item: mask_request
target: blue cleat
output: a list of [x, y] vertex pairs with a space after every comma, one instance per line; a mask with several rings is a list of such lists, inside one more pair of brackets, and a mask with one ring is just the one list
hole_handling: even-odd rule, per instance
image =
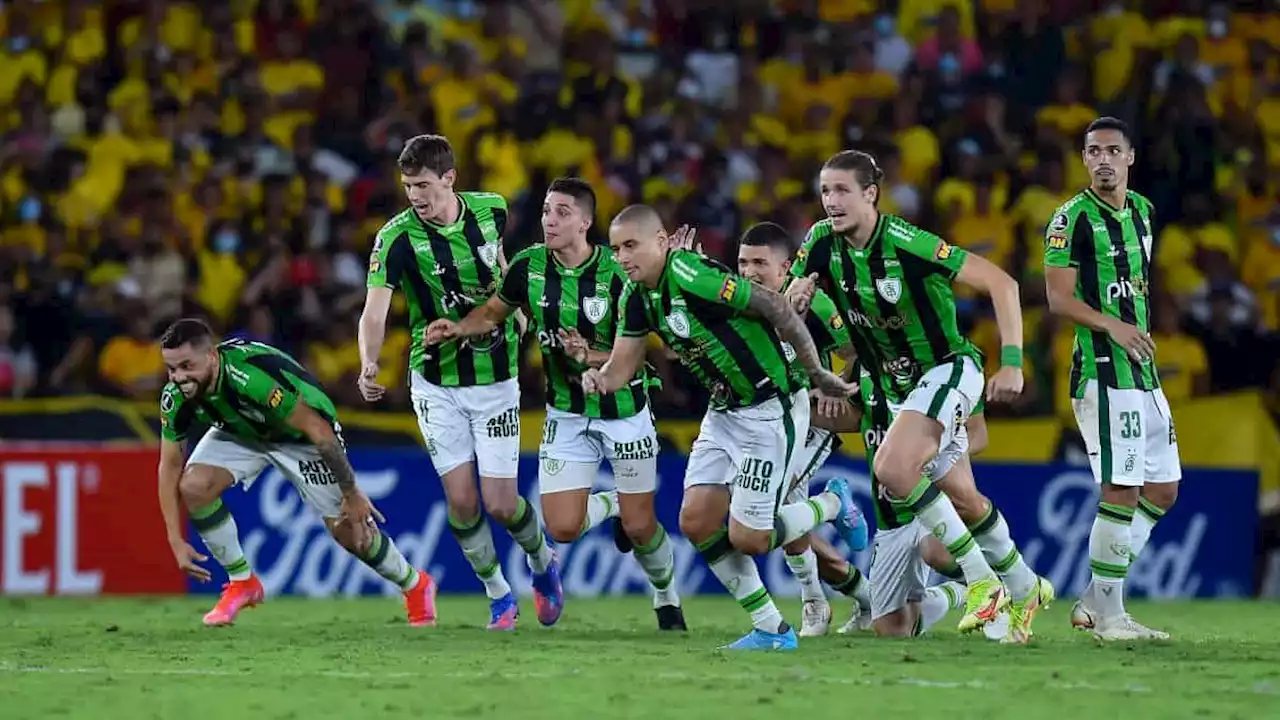
[[545, 572], [532, 575], [532, 584], [534, 595], [534, 601], [538, 619], [543, 626], [552, 626], [560, 619], [564, 604], [564, 596], [559, 567], [558, 558], [553, 557]]
[[833, 523], [840, 537], [846, 544], [851, 552], [861, 551], [867, 547], [869, 542], [869, 530], [868, 525], [859, 507], [853, 499], [852, 494], [847, 482], [842, 478], [836, 477], [828, 481], [824, 491], [837, 495], [842, 506]]
[[727, 650], [796, 650], [798, 646], [798, 640], [794, 629], [788, 627], [785, 633], [770, 633], [756, 628], [733, 643], [719, 648]]
[[514, 594], [508, 593], [502, 597], [490, 600], [491, 619], [487, 627], [489, 630], [504, 631], [514, 631], [519, 614], [519, 609]]

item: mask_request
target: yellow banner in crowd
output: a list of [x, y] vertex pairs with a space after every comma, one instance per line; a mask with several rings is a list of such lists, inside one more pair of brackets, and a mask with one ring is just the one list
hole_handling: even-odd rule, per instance
[[[1260, 393], [1251, 392], [1193, 400], [1174, 407], [1176, 430], [1183, 464], [1194, 467], [1259, 470], [1263, 495], [1280, 499], [1280, 432], [1268, 413]], [[87, 396], [7, 401], [0, 403], [0, 440], [35, 440], [129, 442], [155, 443], [158, 439], [157, 404]], [[1052, 461], [1057, 454], [1064, 430], [1075, 431], [1055, 417], [989, 421], [989, 446], [982, 456], [983, 461], [1041, 463]], [[391, 444], [422, 443], [415, 417], [410, 413], [381, 413], [341, 410], [344, 434], [352, 444]], [[660, 421], [658, 430], [674, 449], [687, 453], [700, 425], [692, 421]], [[522, 414], [521, 451], [537, 453], [545, 413], [531, 410]], [[841, 452], [860, 457], [865, 449], [861, 435], [846, 434]]]

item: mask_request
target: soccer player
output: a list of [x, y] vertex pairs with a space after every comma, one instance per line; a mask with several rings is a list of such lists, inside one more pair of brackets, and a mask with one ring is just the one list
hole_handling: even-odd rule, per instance
[[859, 357], [895, 415], [877, 454], [873, 470], [890, 495], [906, 502], [916, 517], [939, 538], [961, 566], [968, 585], [960, 630], [967, 633], [995, 620], [1013, 596], [1015, 614], [1028, 619], [1041, 607], [1041, 583], [1028, 568], [1018, 574], [1022, 581], [1006, 589], [949, 498], [933, 483], [939, 463], [964, 455], [965, 423], [984, 392], [978, 349], [959, 332], [951, 283], [954, 279], [991, 295], [1002, 340], [1002, 367], [989, 382], [986, 396], [995, 402], [1011, 399], [1022, 391], [1022, 322], [1016, 281], [998, 267], [896, 217], [878, 212], [876, 205], [882, 173], [870, 154], [845, 150], [829, 159], [820, 173], [820, 190], [828, 218], [814, 225], [791, 271], [799, 279], [787, 289], [800, 311], [807, 310], [819, 277], [843, 314]]
[[[860, 571], [822, 537], [811, 532], [784, 546], [786, 562], [801, 586], [802, 612], [801, 638], [826, 635], [833, 615], [823, 585], [824, 580], [839, 592], [855, 599], [861, 608], [870, 608], [867, 584]], [[858, 418], [847, 398], [828, 398], [814, 391], [811, 409], [811, 425], [799, 453], [786, 500], [790, 503], [803, 503], [807, 498], [811, 479], [839, 444], [838, 432], [857, 431]], [[739, 242], [738, 271], [741, 276], [775, 292], [782, 292], [791, 280], [788, 270], [798, 245], [784, 228], [774, 223], [764, 222], [753, 226], [744, 233]], [[818, 290], [804, 319], [807, 328], [818, 347], [824, 367], [830, 369], [830, 357], [835, 352], [851, 362], [853, 358], [848, 332], [832, 301]], [[856, 505], [851, 516], [855, 523], [853, 552], [866, 548], [868, 527]], [[823, 563], [818, 563], [818, 554], [822, 555]]]
[[1047, 226], [1044, 261], [1049, 310], [1075, 323], [1075, 348], [1070, 379], [1074, 412], [1089, 455], [1091, 469], [1102, 490], [1090, 538], [1091, 582], [1073, 611], [1073, 625], [1091, 629], [1102, 640], [1166, 639], [1169, 635], [1137, 624], [1124, 610], [1123, 590], [1128, 568], [1145, 547], [1154, 526], [1175, 502], [1182, 472], [1171, 411], [1159, 383], [1150, 330], [1150, 281], [1153, 207], [1148, 199], [1126, 187], [1134, 152], [1128, 127], [1118, 119], [1103, 116], [1087, 126], [1082, 157], [1092, 184], [1061, 207]]
[[[197, 563], [208, 559], [183, 540], [180, 507], [185, 507], [205, 546], [230, 577], [217, 603], [203, 618], [205, 626], [231, 625], [241, 610], [264, 602], [265, 590], [245, 559], [234, 518], [221, 501], [220, 494], [236, 483], [248, 488], [267, 466], [275, 466], [296, 488], [306, 504], [318, 513], [337, 542], [384, 578], [398, 586], [404, 594], [410, 626], [434, 626], [436, 585], [431, 576], [410, 566], [393, 541], [373, 521], [381, 517], [356, 484], [355, 475], [344, 450], [335, 408], [314, 377], [287, 354], [261, 343], [231, 340], [216, 345], [212, 330], [199, 319], [181, 319], [169, 327], [159, 341], [170, 381], [161, 393], [161, 446], [158, 472], [160, 507], [178, 568], [202, 582], [211, 579], [209, 571]], [[186, 439], [194, 421], [210, 427], [186, 459]]]
[[[377, 234], [369, 263], [367, 296], [357, 336], [362, 366], [359, 387], [365, 401], [376, 402], [386, 391], [376, 380], [393, 289], [402, 288], [408, 305], [412, 337], [410, 348], [411, 397], [428, 453], [443, 485], [449, 507], [449, 526], [490, 598], [490, 630], [514, 630], [519, 606], [501, 569], [490, 529], [479, 504], [503, 526], [528, 556], [539, 621], [548, 626], [558, 619], [564, 598], [556, 558], [545, 537], [536, 512], [518, 493], [517, 475], [520, 435], [519, 390], [517, 382], [518, 332], [514, 317], [482, 336], [459, 338], [429, 348], [425, 341], [426, 326], [438, 318], [459, 319], [493, 295], [498, 285], [507, 212], [505, 200], [495, 193], [455, 192], [455, 157], [448, 140], [440, 135], [419, 135], [407, 141], [397, 161], [410, 207], [390, 220]], [[478, 468], [479, 494], [474, 473]]]
[[[542, 352], [548, 406], [541, 447], [539, 483], [543, 510], [550, 535], [559, 542], [571, 542], [604, 520], [618, 515], [630, 546], [653, 586], [655, 610], [660, 630], [686, 630], [674, 577], [674, 552], [666, 532], [654, 516], [658, 439], [647, 397], [648, 375], [643, 367], [616, 393], [602, 396], [585, 394], [580, 381], [581, 372], [606, 362], [615, 336], [619, 302], [627, 276], [608, 248], [592, 245], [586, 236], [595, 215], [596, 196], [588, 183], [574, 177], [553, 180], [544, 200], [542, 219], [544, 242], [520, 252], [510, 262], [496, 294], [460, 321], [438, 318], [426, 329], [429, 344], [491, 332], [521, 307], [530, 319]], [[591, 493], [601, 461], [608, 458], [618, 486], [616, 492]]]
[[754, 629], [727, 648], [738, 649], [793, 649], [798, 646], [795, 631], [786, 623], [760, 579], [752, 555], [763, 554], [803, 536], [820, 523], [833, 521], [844, 536], [853, 534], [852, 497], [844, 480], [832, 480], [826, 491], [798, 504], [780, 505], [797, 456], [798, 440], [807, 432], [810, 407], [804, 379], [793, 374], [791, 364], [795, 357], [821, 391], [832, 397], [847, 397], [855, 388], [822, 367], [820, 355], [803, 322], [780, 295], [752, 283], [689, 251], [669, 251], [667, 235], [655, 210], [636, 204], [615, 216], [609, 231], [610, 243], [630, 279], [620, 307], [621, 327], [607, 362], [582, 374], [583, 389], [589, 393], [609, 395], [628, 384], [638, 371], [644, 358], [646, 334], [655, 331], [710, 393], [710, 406], [689, 457], [681, 515], [681, 531], [694, 543], [718, 579], [752, 617]]

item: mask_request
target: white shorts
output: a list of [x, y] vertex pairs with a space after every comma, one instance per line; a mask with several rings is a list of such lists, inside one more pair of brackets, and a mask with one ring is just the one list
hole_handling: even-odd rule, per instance
[[340, 515], [341, 492], [332, 473], [313, 444], [291, 444], [260, 443], [238, 438], [217, 429], [210, 429], [196, 445], [187, 461], [187, 466], [198, 464], [224, 469], [232, 475], [234, 483], [248, 490], [268, 465], [275, 466], [295, 487], [306, 504], [324, 518], [336, 518]]
[[410, 388], [413, 406], [423, 438], [437, 474], [441, 476], [465, 463], [476, 461], [479, 476], [494, 478], [516, 478], [519, 460], [520, 436], [519, 386], [515, 378], [489, 385], [462, 387], [443, 387], [432, 384], [413, 372]]
[[1073, 399], [1073, 408], [1089, 457], [1092, 472], [1097, 482], [1132, 487], [1181, 481], [1181, 470], [1176, 435], [1170, 409], [1162, 390], [1115, 389], [1103, 386], [1093, 379], [1086, 381], [1083, 399]]
[[647, 408], [631, 417], [618, 419], [595, 419], [547, 407], [540, 452], [539, 486], [541, 494], [593, 488], [600, 462], [607, 459], [613, 471], [617, 491], [622, 494], [653, 493], [656, 489], [658, 438], [651, 413]]
[[957, 356], [925, 373], [903, 403], [889, 406], [895, 418], [904, 410], [916, 411], [940, 422], [943, 430], [938, 453], [925, 467], [925, 473], [933, 482], [944, 476], [968, 450], [968, 439], [965, 424], [982, 396], [984, 389], [984, 377], [981, 369], [973, 359], [967, 356]]
[[828, 429], [810, 427], [805, 442], [800, 450], [800, 454], [793, 466], [796, 470], [793, 474], [789, 491], [786, 496], [786, 504], [804, 502], [810, 495], [810, 484], [814, 476], [834, 451], [836, 436]]
[[918, 521], [913, 521], [905, 526], [877, 531], [873, 538], [871, 559], [869, 571], [871, 610], [873, 620], [890, 614], [905, 607], [908, 602], [918, 596], [927, 586], [929, 569], [924, 560], [920, 548], [921, 541], [929, 534]]
[[696, 485], [729, 485], [731, 490], [730, 517], [753, 530], [773, 529], [775, 516], [793, 473], [792, 469], [800, 456], [800, 440], [806, 437], [809, 426], [810, 409], [808, 392], [801, 390], [784, 399], [775, 397], [749, 407], [726, 410], [709, 410], [704, 417], [689, 456], [684, 484], [686, 488]]

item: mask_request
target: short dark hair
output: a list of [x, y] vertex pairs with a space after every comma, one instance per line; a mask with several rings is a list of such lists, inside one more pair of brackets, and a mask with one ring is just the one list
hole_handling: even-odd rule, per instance
[[201, 319], [195, 318], [182, 318], [171, 324], [161, 336], [159, 341], [162, 349], [175, 349], [189, 343], [198, 348], [212, 344], [214, 337], [214, 333], [211, 327]]
[[580, 210], [589, 218], [594, 219], [596, 207], [596, 196], [593, 189], [588, 182], [580, 178], [572, 177], [561, 177], [551, 181], [547, 193], [555, 192], [568, 195], [572, 197]]
[[439, 176], [455, 168], [454, 151], [448, 139], [442, 135], [432, 134], [425, 134], [415, 136], [406, 141], [398, 159], [399, 170], [406, 175], [418, 175], [425, 171], [429, 171]]
[[1124, 121], [1112, 116], [1101, 116], [1093, 121], [1088, 125], [1082, 138], [1083, 143], [1089, 134], [1096, 131], [1113, 130], [1119, 132], [1122, 136], [1127, 144], [1132, 145], [1132, 137], [1129, 126]]
[[762, 247], [769, 247], [780, 252], [788, 259], [792, 257], [798, 249], [798, 244], [791, 234], [778, 224], [766, 221], [755, 224], [746, 230], [738, 242], [741, 246]]
[[874, 157], [868, 153], [855, 150], [845, 150], [834, 155], [824, 163], [823, 169], [827, 169], [851, 172], [859, 186], [864, 189], [880, 183], [883, 178], [883, 172]]

